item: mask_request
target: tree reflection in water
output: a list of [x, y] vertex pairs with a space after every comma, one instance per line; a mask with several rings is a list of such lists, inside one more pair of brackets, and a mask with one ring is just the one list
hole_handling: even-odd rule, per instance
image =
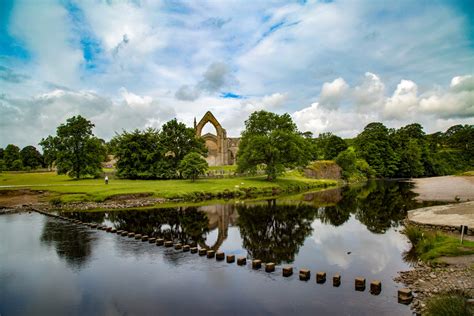
[[40, 239], [43, 244], [54, 247], [59, 257], [65, 260], [69, 266], [76, 269], [80, 269], [88, 260], [92, 251], [93, 236], [88, 231], [72, 225], [65, 225], [65, 223], [48, 219], [45, 223]]
[[[388, 228], [398, 226], [405, 217], [407, 210], [426, 205], [414, 201], [415, 194], [410, 191], [411, 184], [397, 181], [370, 181], [365, 184], [318, 192], [304, 195], [302, 201], [282, 201], [270, 200], [266, 203], [211, 205], [198, 208], [194, 207], [180, 207], [159, 209], [101, 212], [74, 212], [61, 214], [87, 222], [111, 222], [115, 228], [153, 237], [158, 237], [211, 249], [217, 250], [227, 237], [227, 230], [231, 220], [238, 216], [236, 224], [240, 230], [243, 246], [251, 257], [278, 264], [293, 261], [304, 241], [312, 232], [311, 224], [317, 217], [322, 223], [340, 227], [352, 217], [366, 226], [368, 230], [374, 233], [384, 233]], [[70, 249], [62, 249], [60, 242], [63, 238], [57, 238], [57, 253], [68, 253], [66, 257], [78, 262], [90, 252], [90, 248], [85, 237], [80, 236], [75, 242], [77, 246]], [[57, 234], [70, 234], [68, 230], [56, 232], [62, 226], [50, 222], [43, 233], [45, 241], [52, 242]], [[215, 228], [219, 229], [217, 239], [214, 245], [206, 245], [208, 233]]]
[[[194, 244], [204, 241], [205, 237], [208, 232], [208, 219], [205, 213], [199, 211], [194, 207], [178, 207], [176, 208], [168, 208], [148, 210], [113, 211], [109, 212], [79, 212], [67, 213], [68, 216], [88, 222], [102, 222], [105, 218], [112, 223], [117, 230], [124, 230], [137, 233], [151, 237], [158, 237], [181, 242], [181, 243]], [[97, 214], [101, 214], [102, 218], [99, 218]]]
[[274, 199], [265, 204], [246, 206], [237, 206], [239, 217], [237, 221], [244, 247], [252, 258], [257, 258], [265, 262], [272, 262], [278, 264], [282, 262], [292, 262], [304, 242], [305, 238], [311, 234], [312, 230], [311, 224], [316, 215], [317, 209], [311, 206], [301, 204], [297, 206], [293, 205], [277, 205]]
[[405, 217], [408, 210], [426, 205], [426, 203], [419, 203], [414, 199], [416, 195], [410, 190], [411, 183], [392, 181], [369, 181], [363, 185], [349, 186], [341, 189], [341, 199], [334, 205], [324, 207], [318, 212], [318, 216], [323, 223], [329, 223], [335, 226], [339, 226], [345, 223], [349, 219], [351, 214], [355, 215], [356, 219], [365, 225], [370, 232], [377, 233], [383, 233], [391, 227], [397, 227]]

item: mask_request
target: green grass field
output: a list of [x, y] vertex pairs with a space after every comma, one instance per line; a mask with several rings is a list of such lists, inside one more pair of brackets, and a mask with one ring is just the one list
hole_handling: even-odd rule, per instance
[[264, 176], [214, 179], [201, 179], [194, 182], [187, 180], [137, 180], [111, 179], [108, 185], [104, 185], [104, 179], [89, 179], [75, 180], [63, 175], [57, 175], [53, 172], [41, 173], [7, 173], [0, 173], [0, 190], [11, 189], [26, 189], [52, 191], [51, 198], [60, 196], [61, 200], [65, 202], [76, 201], [102, 201], [112, 196], [126, 194], [149, 193], [156, 197], [175, 199], [194, 200], [198, 197], [206, 195], [212, 198], [224, 192], [236, 193], [236, 196], [244, 196], [250, 192], [254, 195], [263, 195], [271, 193], [275, 188], [283, 192], [291, 192], [334, 186], [338, 183], [333, 180], [321, 180], [307, 179], [297, 173], [292, 172], [272, 182], [266, 181]]
[[436, 231], [435, 232], [422, 229], [412, 225], [410, 225], [405, 228], [404, 232], [412, 244], [416, 253], [420, 259], [426, 262], [436, 262], [436, 259], [443, 256], [457, 256], [470, 255], [474, 254], [474, 242], [466, 240], [465, 239], [462, 245], [459, 238]]

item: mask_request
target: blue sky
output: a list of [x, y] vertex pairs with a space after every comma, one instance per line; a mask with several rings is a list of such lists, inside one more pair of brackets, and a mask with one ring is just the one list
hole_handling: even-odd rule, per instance
[[107, 139], [123, 129], [158, 127], [174, 116], [191, 126], [195, 115], [198, 119], [208, 110], [212, 111], [231, 136], [238, 136], [248, 115], [253, 111], [263, 109], [280, 113], [290, 113], [301, 130], [317, 134], [330, 131], [344, 137], [354, 137], [369, 122], [380, 121], [391, 127], [399, 127], [414, 122], [422, 123], [427, 133], [445, 129], [454, 124], [474, 124], [474, 3], [470, 1], [205, 1], [48, 1], [16, 1], [0, 0], [0, 144], [36, 145], [41, 138], [55, 132], [55, 127], [72, 115], [81, 114], [94, 121], [97, 136]]

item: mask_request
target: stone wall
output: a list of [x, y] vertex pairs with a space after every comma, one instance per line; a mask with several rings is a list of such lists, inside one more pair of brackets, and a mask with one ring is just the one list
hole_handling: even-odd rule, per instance
[[315, 161], [308, 166], [308, 167], [304, 169], [305, 176], [309, 178], [324, 179], [332, 179], [337, 180], [341, 179], [341, 175], [342, 169], [333, 161]]

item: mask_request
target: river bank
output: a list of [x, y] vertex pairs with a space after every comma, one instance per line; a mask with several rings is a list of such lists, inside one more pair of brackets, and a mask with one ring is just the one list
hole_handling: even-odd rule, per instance
[[201, 179], [194, 182], [187, 180], [136, 180], [116, 179], [106, 184], [100, 179], [90, 179], [72, 180], [65, 176], [60, 176], [53, 173], [28, 173], [20, 174], [0, 173], [0, 207], [11, 207], [15, 205], [34, 204], [48, 202], [55, 206], [67, 204], [76, 205], [81, 203], [106, 208], [120, 208], [150, 206], [157, 203], [170, 202], [194, 202], [215, 199], [252, 198], [263, 196], [277, 196], [281, 194], [294, 193], [337, 186], [338, 182], [334, 180], [316, 179], [310, 179], [303, 177], [299, 172], [293, 171], [285, 174], [274, 181], [267, 181], [264, 176], [256, 176], [213, 179]]
[[[415, 198], [419, 201], [432, 201], [455, 202], [451, 204], [426, 207], [409, 211], [407, 215], [406, 225], [414, 225], [432, 231], [442, 231], [451, 235], [460, 236], [460, 225], [465, 225], [469, 227], [467, 234], [472, 235], [474, 231], [474, 202], [469, 202], [474, 200], [474, 176], [445, 176], [431, 178], [413, 179], [414, 187], [412, 191], [419, 195]], [[414, 299], [410, 306], [416, 314], [423, 314], [429, 299], [439, 294], [455, 291], [463, 291], [467, 296], [474, 297], [474, 254], [457, 257], [439, 257], [436, 263], [419, 261], [413, 264], [413, 269], [406, 271], [401, 271], [394, 280], [403, 284], [414, 292]], [[457, 203], [463, 201], [465, 203]]]
[[415, 198], [420, 201], [436, 201], [457, 202], [470, 201], [474, 200], [474, 176], [439, 176], [441, 177], [419, 178], [410, 180], [410, 182], [414, 183], [414, 187], [413, 192], [419, 195]]

